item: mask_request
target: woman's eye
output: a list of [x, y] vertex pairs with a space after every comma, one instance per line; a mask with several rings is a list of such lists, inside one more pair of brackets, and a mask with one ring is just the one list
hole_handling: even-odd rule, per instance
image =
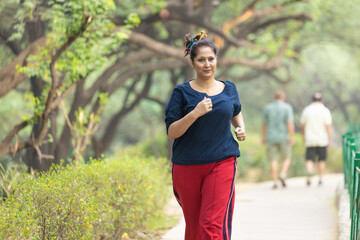
[[199, 59], [199, 62], [204, 62], [206, 60], [204, 59]]
[[212, 62], [214, 61], [214, 58], [209, 58], [209, 61]]

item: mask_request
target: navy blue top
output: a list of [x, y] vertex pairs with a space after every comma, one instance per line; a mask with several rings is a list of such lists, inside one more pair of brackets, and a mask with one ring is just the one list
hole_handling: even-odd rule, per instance
[[203, 100], [205, 96], [212, 100], [213, 110], [200, 117], [191, 125], [183, 135], [174, 140], [173, 147], [172, 162], [177, 164], [186, 165], [192, 165], [212, 163], [234, 156], [240, 156], [240, 153], [237, 141], [234, 138], [231, 131], [231, 118], [239, 114], [241, 110], [241, 106], [236, 87], [231, 81], [220, 81], [226, 84], [222, 92], [213, 96], [209, 96], [205, 93], [199, 92], [193, 89], [188, 81], [175, 87], [169, 100], [165, 111], [166, 117], [165, 119], [167, 130], [172, 123], [182, 118], [194, 109], [199, 102]]

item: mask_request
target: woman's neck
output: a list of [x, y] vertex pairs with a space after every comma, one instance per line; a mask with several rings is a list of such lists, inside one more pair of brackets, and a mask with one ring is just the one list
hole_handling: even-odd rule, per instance
[[205, 90], [208, 89], [209, 89], [213, 88], [216, 84], [216, 80], [213, 78], [201, 79], [203, 78], [196, 78], [193, 82], [198, 86]]

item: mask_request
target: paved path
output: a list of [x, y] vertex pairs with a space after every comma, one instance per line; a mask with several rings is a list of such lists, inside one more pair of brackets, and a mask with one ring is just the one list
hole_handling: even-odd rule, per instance
[[[233, 227], [232, 240], [333, 240], [337, 239], [337, 213], [335, 203], [335, 198], [336, 188], [343, 178], [343, 174], [330, 174], [325, 176], [323, 186], [319, 187], [317, 184], [317, 178], [313, 177], [313, 185], [310, 187], [305, 187], [305, 177], [287, 179], [288, 188], [283, 189], [271, 190], [272, 182], [265, 182], [253, 185], [245, 190], [240, 182], [237, 186], [237, 191], [233, 221]], [[165, 240], [183, 240], [185, 224], [182, 218], [176, 227], [167, 232], [162, 239]]]

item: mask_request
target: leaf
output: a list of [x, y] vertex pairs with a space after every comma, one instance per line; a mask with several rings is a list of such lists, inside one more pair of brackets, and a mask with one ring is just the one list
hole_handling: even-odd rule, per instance
[[140, 18], [139, 17], [136, 13], [130, 13], [125, 21], [126, 24], [130, 26], [128, 27], [137, 27], [141, 22]]
[[123, 41], [124, 40], [128, 39], [129, 36], [126, 32], [120, 31], [118, 32], [117, 32], [114, 34], [118, 39], [119, 40]]
[[49, 143], [53, 143], [54, 141], [53, 137], [49, 132], [47, 136], [48, 137], [48, 141]]

